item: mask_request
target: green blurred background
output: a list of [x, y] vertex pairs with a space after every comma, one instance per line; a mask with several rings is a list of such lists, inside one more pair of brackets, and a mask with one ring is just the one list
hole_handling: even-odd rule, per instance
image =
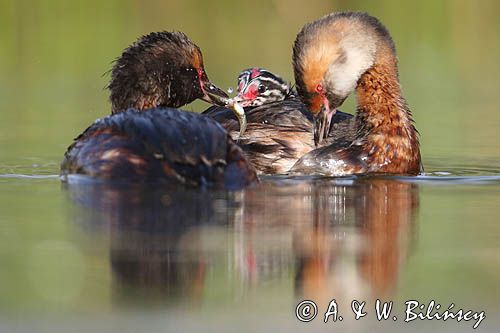
[[[497, 138], [500, 124], [499, 102], [500, 70], [500, 44], [498, 38], [500, 31], [500, 3], [496, 1], [432, 1], [400, 1], [394, 0], [372, 1], [280, 1], [109, 1], [2, 1], [0, 5], [0, 157], [4, 164], [20, 163], [27, 158], [35, 157], [58, 162], [70, 140], [95, 119], [109, 113], [108, 93], [104, 88], [109, 78], [105, 73], [122, 50], [140, 35], [159, 30], [183, 30], [203, 49], [207, 71], [212, 80], [223, 88], [234, 86], [239, 71], [250, 66], [266, 67], [289, 80], [293, 79], [291, 64], [291, 47], [296, 34], [304, 23], [335, 10], [362, 10], [376, 16], [390, 29], [396, 43], [400, 62], [400, 74], [405, 94], [414, 113], [422, 138], [423, 157], [500, 157], [500, 145]], [[208, 105], [196, 102], [185, 109], [201, 110]], [[352, 101], [344, 107], [344, 111], [353, 112]]]
[[[110, 110], [105, 87], [109, 78], [105, 73], [122, 50], [141, 35], [160, 30], [182, 30], [202, 48], [209, 78], [222, 88], [235, 87], [237, 75], [242, 69], [260, 65], [292, 81], [291, 48], [296, 34], [304, 24], [332, 11], [347, 10], [366, 11], [380, 19], [391, 32], [398, 50], [401, 82], [421, 135], [423, 161], [428, 170], [465, 174], [486, 171], [497, 174], [500, 167], [500, 111], [500, 65], [500, 2], [492, 0], [407, 1], [389, 0], [367, 1], [346, 0], [202, 1], [101, 1], [12, 1], [0, 0], [0, 174], [56, 175], [65, 149], [76, 136], [97, 118], [107, 115]], [[109, 246], [107, 236], [94, 233], [89, 236], [73, 225], [72, 204], [60, 187], [59, 179], [0, 178], [0, 311], [15, 320], [23, 320], [25, 313], [107, 313], [115, 309], [108, 257]], [[490, 309], [497, 312], [500, 308], [495, 290], [499, 279], [499, 217], [500, 188], [498, 182], [489, 184], [435, 186], [420, 184], [420, 212], [416, 218], [418, 242], [400, 275], [399, 299], [419, 295], [460, 302], [464, 306]], [[207, 281], [206, 312], [220, 310], [222, 322], [226, 310], [248, 314], [261, 307], [263, 298], [274, 298], [272, 308], [287, 307], [293, 302], [293, 274], [251, 293], [227, 272], [223, 250]], [[209, 106], [196, 101], [184, 109], [199, 111]], [[351, 97], [341, 110], [352, 113], [355, 105]], [[248, 298], [248, 304], [232, 307], [243, 295]]]

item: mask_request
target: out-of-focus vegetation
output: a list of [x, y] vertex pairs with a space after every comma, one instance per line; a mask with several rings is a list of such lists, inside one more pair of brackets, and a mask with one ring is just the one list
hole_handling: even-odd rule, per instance
[[[239, 71], [250, 66], [263, 66], [293, 81], [291, 66], [291, 46], [296, 34], [303, 24], [329, 12], [340, 10], [362, 10], [375, 15], [390, 29], [398, 49], [402, 84], [422, 135], [422, 149], [424, 157], [460, 156], [479, 157], [498, 157], [500, 153], [497, 137], [500, 121], [498, 88], [500, 79], [500, 44], [497, 39], [500, 32], [500, 4], [496, 1], [408, 1], [386, 0], [369, 2], [363, 1], [281, 1], [128, 1], [1, 1], [0, 9], [0, 159], [12, 162], [35, 156], [57, 161], [72, 138], [96, 118], [107, 114], [109, 110], [105, 88], [108, 78], [105, 73], [122, 50], [140, 35], [159, 30], [183, 30], [202, 48], [208, 73], [213, 81], [223, 87], [234, 86]], [[186, 109], [202, 110], [208, 105], [196, 101]], [[343, 109], [352, 113], [354, 107], [352, 99]]]
[[[58, 179], [22, 179], [2, 177], [6, 174], [56, 174], [64, 152], [73, 139], [97, 118], [107, 115], [110, 110], [105, 87], [109, 78], [105, 73], [124, 48], [141, 35], [160, 30], [182, 30], [202, 48], [209, 77], [222, 88], [234, 87], [240, 70], [253, 66], [265, 67], [292, 81], [291, 48], [296, 34], [304, 24], [332, 11], [347, 10], [366, 11], [380, 19], [390, 29], [398, 50], [401, 82], [421, 135], [424, 164], [431, 160], [443, 171], [455, 170], [460, 175], [471, 171], [462, 165], [488, 164], [494, 171], [499, 168], [500, 88], [500, 2], [456, 0], [442, 1], [355, 0], [193, 1], [90, 0], [86, 1], [0, 1], [0, 317], [21, 312], [19, 319], [42, 313], [117, 313], [128, 318], [130, 312], [117, 310], [125, 302], [117, 299], [117, 287], [110, 261], [113, 242], [106, 233], [90, 232], [77, 223], [93, 213], [78, 206], [61, 187]], [[497, 311], [500, 307], [493, 291], [499, 278], [498, 263], [498, 211], [499, 185], [494, 184], [456, 185], [419, 184], [416, 201], [410, 203], [416, 212], [409, 238], [403, 241], [408, 247], [404, 262], [396, 266], [394, 287], [396, 300], [418, 297], [458, 302], [465, 307]], [[286, 227], [272, 231], [257, 229], [253, 236], [247, 225], [225, 227], [210, 225], [199, 229], [183, 238], [185, 244], [201, 246], [188, 253], [188, 258], [206, 259], [204, 294], [200, 294], [200, 308], [209, 314], [218, 313], [220, 322], [226, 322], [227, 310], [236, 315], [230, 319], [237, 322], [241, 315], [272, 309], [286, 325], [293, 314], [289, 309], [294, 300], [294, 284], [301, 281], [294, 275], [299, 266], [280, 264], [290, 270], [259, 286], [240, 277], [248, 273], [233, 265], [237, 258], [254, 259], [242, 252], [246, 245], [253, 251], [276, 251], [275, 241], [284, 240], [282, 248], [293, 249]], [[292, 192], [283, 194], [287, 204], [273, 206], [272, 197], [267, 208], [281, 208], [281, 213], [295, 215], [291, 201], [307, 202], [312, 194], [299, 198]], [[338, 252], [346, 267], [355, 267], [347, 241]], [[196, 101], [184, 109], [200, 111], [209, 105]], [[354, 112], [354, 99], [350, 98], [341, 110]], [[177, 315], [177, 311], [166, 320], [162, 311], [157, 313], [162, 325]], [[235, 198], [252, 198], [252, 193], [234, 193]], [[132, 291], [130, 298], [133, 306], [141, 307]], [[351, 278], [352, 271], [339, 269], [343, 277]], [[256, 188], [254, 196], [258, 197], [267, 192]], [[347, 234], [356, 234], [359, 230], [351, 228]], [[395, 195], [396, 202], [407, 194]], [[205, 325], [197, 317], [194, 324]], [[118, 323], [112, 330], [121, 331]]]

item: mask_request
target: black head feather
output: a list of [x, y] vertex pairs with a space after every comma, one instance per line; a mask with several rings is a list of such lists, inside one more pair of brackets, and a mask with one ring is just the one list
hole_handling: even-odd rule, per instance
[[199, 48], [183, 32], [167, 32], [154, 32], [140, 38], [134, 43], [123, 51], [122, 55], [116, 60], [111, 72], [111, 79], [108, 87], [110, 91], [110, 98], [113, 113], [123, 111], [129, 108], [134, 108], [140, 110], [158, 107], [180, 107], [204, 95], [199, 80], [199, 70], [204, 72], [202, 54]]

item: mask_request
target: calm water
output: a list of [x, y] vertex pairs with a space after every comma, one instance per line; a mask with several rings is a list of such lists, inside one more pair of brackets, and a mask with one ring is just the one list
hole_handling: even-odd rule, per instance
[[[361, 1], [310, 1], [307, 7], [287, 1], [218, 2], [192, 1], [173, 2], [111, 1], [66, 2], [0, 1], [0, 248], [0, 332], [149, 332], [245, 332], [355, 330], [470, 332], [475, 321], [415, 321], [404, 325], [404, 301], [430, 302], [487, 313], [478, 330], [497, 333], [500, 327], [500, 295], [497, 284], [500, 279], [500, 94], [499, 2], [493, 1], [378, 1], [368, 5]], [[90, 122], [110, 112], [104, 87], [109, 77], [101, 75], [121, 50], [139, 35], [155, 30], [172, 29], [186, 31], [202, 48], [209, 77], [223, 88], [234, 86], [239, 71], [250, 66], [264, 66], [291, 80], [290, 49], [297, 30], [307, 21], [339, 9], [365, 10], [379, 17], [391, 30], [398, 49], [402, 84], [421, 135], [426, 175], [409, 178], [342, 178], [336, 179], [267, 177], [258, 185], [243, 191], [205, 191], [97, 184], [81, 178], [63, 185], [56, 174], [66, 147]], [[319, 316], [310, 324], [297, 321], [294, 308], [304, 298], [317, 302]], [[393, 313], [399, 320], [375, 321], [374, 301], [378, 298], [395, 301]], [[343, 322], [322, 324], [322, 317], [330, 300], [336, 299]], [[350, 306], [352, 300], [366, 301], [367, 317], [355, 322]], [[197, 111], [208, 106], [198, 102], [185, 108]], [[353, 100], [344, 105], [343, 111], [353, 112]]]
[[[500, 167], [490, 165], [475, 168], [470, 166], [429, 168], [426, 176], [385, 178], [353, 177], [336, 179], [267, 177], [258, 185], [243, 191], [173, 190], [164, 188], [100, 184], [84, 179], [75, 179], [69, 184], [61, 184], [58, 178], [47, 173], [58, 171], [52, 167], [33, 169], [31, 174], [4, 174], [0, 176], [1, 230], [1, 326], [7, 331], [46, 331], [93, 328], [108, 331], [179, 331], [234, 331], [303, 330], [305, 326], [294, 317], [296, 303], [304, 299], [315, 300], [321, 313], [309, 327], [321, 331], [334, 326], [364, 330], [382, 327], [386, 330], [431, 328], [450, 332], [471, 330], [473, 322], [395, 323], [380, 324], [374, 321], [373, 301], [378, 298], [395, 301], [395, 314], [404, 318], [405, 300], [436, 301], [447, 306], [454, 302], [457, 307], [487, 312], [480, 329], [484, 331], [497, 331], [500, 308], [498, 298], [500, 225], [498, 221], [500, 194]], [[320, 317], [333, 297], [338, 303], [344, 322], [322, 324]], [[355, 323], [349, 306], [352, 300], [367, 301], [368, 319]]]

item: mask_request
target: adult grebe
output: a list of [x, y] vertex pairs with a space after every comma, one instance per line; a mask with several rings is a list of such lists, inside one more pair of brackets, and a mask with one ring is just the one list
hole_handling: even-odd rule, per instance
[[358, 107], [355, 117], [355, 138], [347, 148], [334, 144], [313, 150], [301, 158], [292, 168], [292, 172], [305, 174], [342, 175], [362, 173], [383, 173], [417, 175], [422, 169], [418, 134], [410, 111], [402, 93], [398, 77], [397, 59], [394, 44], [387, 29], [375, 18], [365, 13], [346, 12], [330, 14], [304, 26], [297, 36], [293, 48], [293, 63], [296, 83], [299, 96], [316, 119], [315, 128], [315, 139], [319, 144], [327, 136], [330, 120], [337, 107], [341, 105], [350, 93], [356, 91]]
[[182, 32], [157, 32], [142, 37], [125, 50], [113, 67], [109, 84], [112, 115], [98, 120], [82, 133], [67, 150], [61, 168], [63, 176], [70, 174], [83, 174], [102, 179], [125, 180], [144, 182], [164, 180], [196, 186], [207, 185], [244, 186], [256, 180], [256, 174], [241, 150], [218, 123], [205, 116], [175, 109], [198, 98], [213, 103], [224, 105], [227, 101], [227, 95], [210, 82], [205, 72], [201, 50]]

